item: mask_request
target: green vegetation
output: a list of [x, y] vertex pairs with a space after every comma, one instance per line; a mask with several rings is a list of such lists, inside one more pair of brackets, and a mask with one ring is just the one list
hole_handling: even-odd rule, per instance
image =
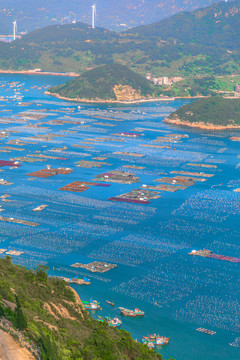
[[27, 339], [40, 348], [42, 360], [152, 360], [163, 359], [160, 355], [148, 349], [146, 345], [136, 343], [127, 331], [110, 328], [107, 324], [93, 320], [83, 308], [79, 299], [67, 284], [62, 280], [58, 278], [48, 278], [46, 272], [47, 268], [43, 267], [39, 267], [36, 271], [31, 271], [19, 266], [12, 264], [10, 256], [0, 260], [0, 271], [1, 275], [0, 286], [0, 318], [4, 318], [10, 321], [15, 329], [20, 329]]
[[170, 115], [168, 119], [172, 120], [178, 119], [182, 122], [195, 123], [203, 123], [207, 125], [210, 124], [214, 126], [229, 126], [233, 127], [236, 126], [240, 126], [240, 99], [227, 99], [219, 96], [216, 96], [197, 100], [188, 105], [183, 106], [175, 112]]
[[93, 100], [97, 99], [106, 100], [118, 100], [113, 89], [115, 85], [129, 86], [136, 91], [143, 97], [153, 96], [154, 87], [150, 83], [150, 82], [140, 75], [130, 70], [125, 66], [117, 64], [111, 64], [98, 67], [83, 74], [77, 78], [69, 81], [65, 84], [54, 87], [48, 90], [51, 93], [56, 93], [63, 97], [72, 98], [89, 99]]
[[[69, 1], [57, 0], [27, 0], [23, 1], [19, 0], [1, 0], [0, 19], [0, 34], [7, 34], [12, 32], [12, 22], [17, 17], [19, 27], [28, 31], [52, 24], [61, 23], [61, 20], [67, 23], [72, 22], [74, 18], [81, 19], [85, 22], [91, 22], [90, 4], [89, 1], [68, 0]], [[210, 5], [218, 0], [193, 0], [189, 1], [183, 0], [176, 0], [173, 2], [161, 2], [161, 12], [159, 12], [159, 0], [152, 0], [136, 1], [129, 3], [129, 0], [122, 0], [116, 5], [108, 0], [102, 0], [97, 6], [99, 15], [97, 19], [97, 23], [111, 29], [114, 27], [119, 30], [119, 23], [124, 23], [132, 27], [143, 22], [148, 23], [159, 20], [159, 15], [163, 18], [180, 11], [194, 9]], [[134, 4], [134, 7], [129, 4]]]
[[240, 62], [239, 42], [240, 32], [240, 0], [228, 2], [220, 2], [209, 7], [191, 12], [180, 13], [150, 25], [141, 26], [119, 34], [102, 28], [91, 29], [87, 24], [78, 23], [60, 26], [51, 26], [37, 30], [10, 44], [0, 44], [0, 68], [18, 70], [38, 68], [48, 71], [74, 71], [80, 73], [100, 65], [110, 64], [118, 62], [141, 74], [151, 71], [156, 76], [175, 76], [190, 77], [217, 75], [228, 75], [238, 73]]
[[214, 95], [223, 92], [228, 94], [234, 96], [234, 91], [236, 85], [240, 84], [240, 75], [230, 76], [232, 75], [226, 75], [224, 76], [207, 76], [186, 78], [180, 81], [175, 83], [171, 86], [160, 86], [155, 89], [159, 94], [164, 94], [168, 96], [179, 97], [193, 97]]

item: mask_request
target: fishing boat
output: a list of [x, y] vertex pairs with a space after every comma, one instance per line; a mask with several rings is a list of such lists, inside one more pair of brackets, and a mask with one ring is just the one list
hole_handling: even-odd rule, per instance
[[106, 321], [107, 322], [109, 326], [114, 327], [118, 327], [122, 325], [122, 321], [118, 318], [116, 317], [112, 319], [110, 316], [103, 318], [105, 317], [99, 316], [98, 315], [98, 320], [102, 322]]
[[161, 336], [157, 336], [156, 339], [156, 345], [167, 345], [169, 342], [169, 338], [168, 338]]
[[124, 316], [135, 317], [140, 316], [144, 316], [145, 313], [139, 309], [137, 308], [133, 309], [135, 310], [131, 310], [124, 308], [121, 307], [119, 308], [121, 312]]
[[98, 316], [98, 321], [103, 322], [105, 321], [105, 318], [101, 316]]
[[112, 319], [110, 318], [109, 317], [107, 321], [109, 325], [109, 326], [116, 327], [118, 327], [122, 325], [122, 321], [118, 318], [116, 317]]
[[150, 349], [154, 349], [155, 347], [154, 343], [150, 341], [147, 343], [147, 344]]
[[112, 302], [108, 300], [106, 300], [107, 303], [113, 306], [115, 305], [114, 302]]
[[100, 303], [95, 300], [92, 300], [88, 302], [84, 301], [82, 302], [85, 309], [90, 310], [98, 310], [100, 307]]

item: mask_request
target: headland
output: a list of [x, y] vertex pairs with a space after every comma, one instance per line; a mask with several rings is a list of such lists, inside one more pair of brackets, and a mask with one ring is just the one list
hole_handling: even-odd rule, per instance
[[188, 105], [184, 105], [176, 111], [169, 116], [164, 119], [165, 123], [173, 124], [174, 125], [185, 126], [207, 130], [221, 130], [240, 129], [240, 118], [239, 114], [240, 108], [240, 98], [229, 98], [218, 96], [213, 96], [197, 100]]

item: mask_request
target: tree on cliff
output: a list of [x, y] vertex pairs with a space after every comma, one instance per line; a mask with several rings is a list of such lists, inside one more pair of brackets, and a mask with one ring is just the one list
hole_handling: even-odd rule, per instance
[[27, 321], [22, 311], [21, 305], [17, 296], [16, 297], [16, 301], [15, 318], [15, 322], [16, 326], [19, 330], [23, 330], [26, 329], [27, 325]]

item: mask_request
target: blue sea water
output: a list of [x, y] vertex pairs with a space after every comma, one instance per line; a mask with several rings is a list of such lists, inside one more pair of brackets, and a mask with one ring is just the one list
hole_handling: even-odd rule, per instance
[[[0, 196], [8, 193], [10, 202], [4, 202], [0, 197], [1, 215], [41, 223], [38, 227], [0, 222], [0, 249], [24, 251], [22, 255], [13, 257], [14, 262], [34, 269], [39, 264], [48, 264], [50, 275], [73, 277], [88, 277], [91, 281], [91, 286], [74, 286], [82, 300], [96, 299], [101, 302], [102, 311], [91, 314], [96, 318], [100, 315], [120, 316], [119, 306], [130, 308], [138, 307], [146, 312], [143, 318], [122, 318], [123, 328], [131, 332], [132, 336], [140, 341], [146, 335], [156, 333], [170, 338], [169, 345], [158, 349], [166, 359], [171, 356], [178, 360], [211, 360], [236, 359], [240, 357], [240, 290], [239, 282], [240, 264], [187, 255], [191, 250], [207, 248], [218, 254], [240, 257], [240, 193], [233, 191], [240, 187], [240, 143], [229, 140], [231, 136], [240, 136], [240, 131], [214, 132], [181, 128], [163, 123], [164, 117], [190, 100], [184, 100], [128, 105], [90, 105], [64, 101], [45, 95], [46, 87], [66, 82], [68, 78], [54, 76], [0, 75], [0, 129], [10, 135], [0, 139], [0, 160], [8, 160], [33, 154], [37, 151], [42, 154], [66, 159], [46, 159], [42, 162], [22, 162], [20, 168], [1, 167], [0, 177], [14, 184], [7, 186], [0, 185]], [[159, 199], [152, 200], [148, 205], [113, 202], [108, 199], [140, 187], [144, 184], [157, 186], [156, 178], [176, 176], [171, 171], [203, 172], [215, 175], [175, 193], [161, 191]], [[136, 174], [141, 180], [134, 185], [111, 183], [109, 187], [94, 186], [82, 193], [66, 192], [58, 189], [74, 181], [93, 181], [95, 176], [113, 170], [122, 170]], [[117, 268], [103, 274], [95, 273], [71, 267], [74, 262], [88, 263], [96, 260], [117, 263]], [[45, 168], [72, 167], [73, 173], [66, 175], [58, 175], [43, 179], [26, 176], [32, 172]], [[76, 162], [83, 160], [92, 160], [96, 157], [104, 157], [107, 165], [90, 169], [77, 167]], [[189, 135], [174, 143], [157, 143], [156, 139], [173, 133]], [[31, 111], [45, 116], [39, 120], [24, 119], [18, 114]], [[134, 138], [116, 136], [122, 132], [136, 132], [137, 128], [145, 135]], [[212, 336], [196, 331], [200, 326], [217, 332]], [[189, 163], [199, 163], [217, 166], [209, 168], [192, 167]], [[41, 212], [32, 212], [34, 208], [42, 204], [49, 205]], [[23, 145], [13, 145], [10, 140], [32, 141]], [[134, 157], [116, 152], [141, 153], [144, 157]], [[157, 148], [140, 146], [145, 145], [166, 145], [170, 148]], [[56, 137], [47, 140], [39, 136], [53, 133]], [[144, 169], [128, 169], [125, 165], [136, 165]], [[115, 308], [108, 305], [105, 300], [115, 301]], [[53, 122], [57, 120], [72, 122], [61, 124]], [[74, 147], [76, 143], [90, 148]], [[37, 127], [29, 126], [38, 123]]]

